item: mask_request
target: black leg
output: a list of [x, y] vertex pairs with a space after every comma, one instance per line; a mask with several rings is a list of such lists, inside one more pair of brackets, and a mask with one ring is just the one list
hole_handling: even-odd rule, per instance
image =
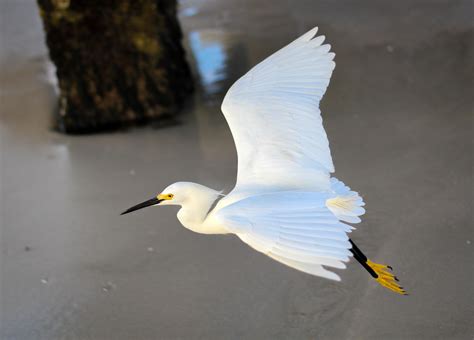
[[350, 250], [354, 256], [354, 257], [369, 273], [372, 277], [377, 278], [378, 278], [378, 276], [374, 270], [367, 264], [367, 258], [351, 239], [349, 239], [350, 244], [351, 242], [352, 247]]

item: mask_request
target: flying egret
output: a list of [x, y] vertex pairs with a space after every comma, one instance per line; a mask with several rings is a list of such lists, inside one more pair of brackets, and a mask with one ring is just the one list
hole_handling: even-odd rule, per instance
[[391, 267], [370, 261], [347, 235], [354, 228], [347, 223], [355, 224], [362, 220], [358, 217], [365, 213], [363, 199], [341, 181], [330, 175], [334, 170], [327, 137], [322, 124], [319, 103], [326, 90], [335, 65], [329, 43], [323, 45], [324, 36], [316, 36], [316, 27], [264, 60], [233, 84], [223, 100], [222, 110], [233, 135], [238, 155], [237, 181], [233, 190], [227, 195], [199, 184], [187, 182], [178, 182], [169, 186], [156, 196], [121, 213], [126, 214], [148, 206], [163, 205], [181, 205], [177, 217], [183, 226], [197, 233], [210, 234], [234, 234], [251, 247], [288, 266], [307, 273], [340, 282], [340, 277], [325, 267], [344, 269], [351, 255], [383, 286], [400, 294], [407, 294], [397, 283], [398, 279], [390, 272]]

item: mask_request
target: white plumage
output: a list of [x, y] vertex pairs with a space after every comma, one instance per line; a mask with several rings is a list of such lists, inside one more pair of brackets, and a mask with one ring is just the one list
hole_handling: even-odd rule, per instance
[[[323, 268], [322, 265], [338, 268], [345, 268], [344, 262], [351, 256], [347, 233], [353, 228], [340, 221], [358, 222], [354, 219], [347, 219], [345, 213], [357, 218], [363, 211], [344, 211], [337, 207], [331, 209], [325, 202], [341, 194], [345, 196], [350, 193], [340, 181], [330, 179], [330, 174], [334, 169], [326, 133], [323, 127], [319, 103], [326, 90], [335, 65], [334, 58], [335, 54], [330, 52], [330, 44], [323, 45], [324, 36], [315, 37], [316, 27], [258, 64], [232, 86], [224, 98], [222, 109], [233, 135], [238, 153], [238, 173], [236, 186], [232, 192], [221, 201], [211, 216], [228, 229], [253, 248], [289, 266], [311, 274], [339, 281], [339, 276]], [[358, 195], [353, 209], [363, 204]]]
[[319, 102], [325, 92], [335, 65], [333, 61], [335, 54], [329, 52], [331, 45], [322, 45], [325, 36], [314, 38], [317, 28], [310, 31], [258, 64], [232, 86], [224, 98], [222, 110], [231, 130], [238, 153], [238, 172], [236, 190], [256, 190], [260, 189], [273, 191], [280, 189], [327, 190], [329, 186], [329, 173], [334, 171], [328, 140], [323, 126], [319, 108]]
[[[330, 45], [323, 44], [324, 36], [315, 37], [318, 28], [314, 28], [254, 67], [230, 88], [223, 101], [222, 110], [232, 132], [238, 155], [238, 169], [236, 187], [213, 207], [221, 193], [195, 183], [179, 182], [171, 185], [155, 198], [131, 208], [126, 213], [150, 205], [182, 205], [177, 217], [185, 227], [196, 232], [208, 234], [219, 234], [232, 233], [254, 249], [288, 266], [310, 274], [334, 280], [340, 280], [339, 276], [326, 268], [345, 268], [345, 264], [353, 254], [367, 269], [367, 259], [346, 235], [354, 228], [346, 223], [358, 223], [365, 212], [363, 199], [343, 183], [330, 175], [334, 170], [327, 136], [322, 124], [319, 103], [325, 92], [334, 68], [334, 53], [330, 52]], [[402, 291], [393, 281], [394, 276], [383, 271], [387, 266], [374, 264], [371, 275], [384, 285], [398, 292]]]
[[240, 200], [216, 212], [214, 217], [223, 225], [227, 226], [230, 231], [238, 235], [240, 239], [255, 249], [287, 265], [308, 273], [332, 279], [339, 280], [337, 275], [324, 269], [321, 265], [338, 268], [345, 268], [343, 262], [348, 261], [350, 244], [346, 233], [351, 231], [351, 227], [339, 221], [326, 205], [326, 200], [331, 196], [326, 193], [302, 192], [288, 191], [290, 192], [279, 192], [257, 195]]

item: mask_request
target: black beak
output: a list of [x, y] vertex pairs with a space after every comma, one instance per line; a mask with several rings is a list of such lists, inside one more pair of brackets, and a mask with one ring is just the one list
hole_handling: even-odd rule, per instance
[[127, 214], [134, 211], [150, 206], [158, 204], [164, 200], [160, 199], [159, 199], [155, 197], [153, 198], [141, 203], [134, 206], [121, 213], [121, 215]]

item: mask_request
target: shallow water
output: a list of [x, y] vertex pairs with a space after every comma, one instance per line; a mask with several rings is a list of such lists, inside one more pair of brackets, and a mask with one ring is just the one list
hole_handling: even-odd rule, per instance
[[[2, 87], [0, 136], [1, 206], [1, 337], [7, 339], [279, 338], [358, 339], [465, 339], [474, 336], [473, 316], [472, 142], [472, 118], [473, 30], [470, 1], [404, 1], [388, 5], [373, 1], [352, 2], [197, 0], [181, 1], [181, 17], [189, 59], [195, 71], [199, 89], [180, 118], [182, 124], [164, 129], [145, 128], [92, 136], [66, 136], [50, 131], [49, 122], [54, 96], [41, 29], [33, 0], [5, 0], [0, 3], [1, 28], [0, 79]], [[175, 180], [189, 180], [229, 191], [235, 179], [236, 155], [229, 130], [218, 109], [226, 89], [251, 66], [317, 23], [335, 49], [337, 66], [321, 108], [338, 176], [362, 194], [367, 204], [367, 215], [352, 237], [373, 260], [390, 263], [411, 295], [403, 298], [380, 288], [355, 262], [340, 272], [342, 283], [334, 283], [291, 270], [255, 252], [232, 236], [204, 236], [188, 232], [177, 223], [174, 208], [147, 209], [140, 213], [119, 216], [121, 210], [150, 197]]]

